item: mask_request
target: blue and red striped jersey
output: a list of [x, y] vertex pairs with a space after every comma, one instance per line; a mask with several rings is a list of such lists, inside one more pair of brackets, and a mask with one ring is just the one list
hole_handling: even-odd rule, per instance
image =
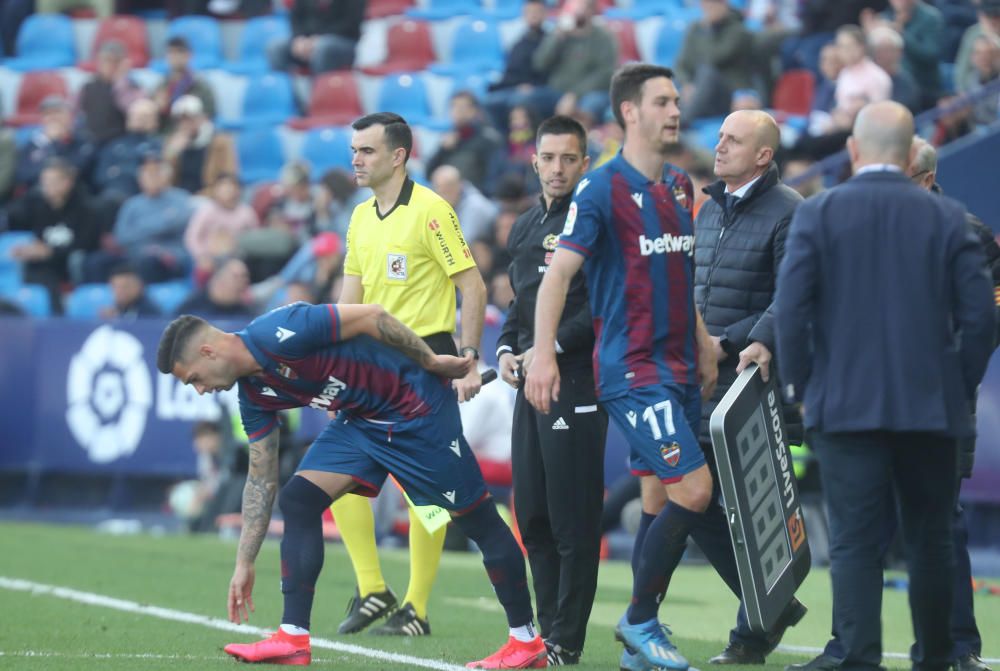
[[324, 410], [336, 410], [371, 421], [386, 422], [403, 421], [436, 413], [443, 401], [455, 397], [449, 381], [428, 372], [400, 352], [366, 335], [341, 341], [339, 309], [334, 305], [311, 305], [300, 302], [274, 310], [254, 320], [237, 334], [264, 370], [261, 374], [238, 380], [240, 409], [245, 430], [251, 441], [262, 439], [278, 426], [276, 414], [279, 410], [307, 406]]
[[695, 325], [695, 307], [693, 297], [694, 268], [693, 189], [689, 175], [667, 163], [660, 182], [651, 182], [619, 155], [583, 178], [577, 188], [558, 246], [583, 255], [596, 336], [594, 363], [598, 395], [602, 401], [622, 396], [630, 389], [647, 386], [697, 383]]

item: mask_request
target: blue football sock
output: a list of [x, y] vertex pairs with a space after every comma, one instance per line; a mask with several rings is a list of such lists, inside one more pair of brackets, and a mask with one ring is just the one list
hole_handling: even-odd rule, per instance
[[322, 489], [303, 477], [294, 475], [281, 490], [279, 504], [284, 520], [284, 532], [281, 543], [282, 591], [284, 595], [284, 613], [282, 623], [309, 629], [311, 612], [316, 582], [322, 568], [324, 557], [324, 543], [322, 533], [322, 513], [332, 504], [332, 499]]
[[690, 529], [698, 522], [699, 515], [671, 501], [665, 507], [650, 524], [644, 541], [634, 579], [632, 602], [627, 614], [628, 622], [633, 625], [656, 618], [659, 604], [665, 593], [672, 575], [683, 555]]
[[656, 519], [656, 515], [642, 511], [638, 528], [636, 532], [631, 561], [633, 579], [637, 571], [642, 549], [650, 524]]

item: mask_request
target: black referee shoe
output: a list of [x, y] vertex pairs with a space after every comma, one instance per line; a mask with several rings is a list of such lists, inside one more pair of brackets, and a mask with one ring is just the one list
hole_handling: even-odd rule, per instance
[[557, 666], [578, 665], [580, 661], [581, 653], [564, 649], [561, 645], [545, 640], [544, 642], [547, 654], [547, 666], [552, 667]]
[[766, 636], [766, 647], [762, 649], [755, 647], [751, 648], [741, 643], [731, 643], [718, 655], [709, 660], [710, 664], [725, 665], [733, 664], [742, 665], [755, 665], [764, 664], [766, 658], [779, 644], [788, 628], [794, 626], [803, 619], [807, 612], [807, 608], [794, 597], [780, 615], [773, 628]]
[[371, 634], [389, 636], [425, 636], [430, 635], [431, 631], [428, 620], [418, 617], [412, 604], [407, 603], [391, 615], [386, 622], [372, 630]]
[[389, 614], [397, 605], [397, 599], [393, 592], [387, 588], [384, 592], [372, 593], [361, 598], [357, 589], [348, 604], [347, 612], [348, 616], [338, 627], [338, 634], [352, 634], [360, 632], [379, 619]]
[[984, 662], [978, 654], [974, 653], [969, 653], [958, 658], [955, 663], [955, 671], [991, 671], [990, 667]]

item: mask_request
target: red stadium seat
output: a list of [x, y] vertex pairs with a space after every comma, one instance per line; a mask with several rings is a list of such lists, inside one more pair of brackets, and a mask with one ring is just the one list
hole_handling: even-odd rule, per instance
[[772, 109], [794, 116], [807, 116], [810, 112], [813, 99], [815, 83], [814, 76], [810, 71], [802, 69], [788, 70], [781, 76], [776, 85], [772, 97]]
[[385, 61], [378, 65], [362, 68], [363, 72], [370, 75], [380, 75], [403, 72], [417, 72], [425, 70], [436, 58], [429, 26], [426, 22], [407, 19], [394, 24], [388, 29], [386, 39], [388, 51]]
[[149, 62], [150, 57], [147, 31], [145, 22], [140, 17], [124, 15], [117, 15], [103, 19], [98, 28], [92, 46], [90, 60], [79, 65], [81, 69], [93, 71], [98, 51], [102, 44], [111, 41], [116, 41], [122, 44], [126, 50], [131, 61], [132, 67], [140, 68], [146, 66]]
[[636, 38], [634, 22], [628, 19], [616, 19], [612, 20], [607, 20], [604, 25], [609, 30], [617, 37], [618, 46], [619, 64], [630, 62], [638, 62], [643, 60], [639, 52]]
[[364, 114], [356, 80], [350, 70], [325, 73], [314, 78], [307, 117], [294, 119], [288, 122], [289, 127], [302, 130], [324, 126], [346, 126]]
[[39, 105], [47, 96], [56, 95], [66, 98], [70, 96], [67, 82], [58, 71], [32, 71], [24, 73], [18, 92], [15, 113], [3, 121], [6, 125], [18, 127], [36, 125], [40, 123]]
[[413, 0], [372, 0], [367, 4], [366, 13], [366, 19], [372, 19], [381, 18], [403, 14], [406, 10], [414, 6]]

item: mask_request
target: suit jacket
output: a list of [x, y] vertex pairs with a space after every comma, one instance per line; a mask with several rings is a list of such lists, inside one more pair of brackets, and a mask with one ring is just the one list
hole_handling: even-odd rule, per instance
[[966, 226], [963, 207], [954, 200], [922, 190], [899, 172], [866, 172], [801, 204], [793, 217], [779, 274], [775, 301], [778, 351], [784, 381], [795, 398], [803, 401], [806, 427], [827, 432], [848, 432], [876, 430], [937, 432], [957, 437], [975, 434], [968, 407], [991, 356], [994, 321], [991, 281], [985, 272], [982, 248]]

